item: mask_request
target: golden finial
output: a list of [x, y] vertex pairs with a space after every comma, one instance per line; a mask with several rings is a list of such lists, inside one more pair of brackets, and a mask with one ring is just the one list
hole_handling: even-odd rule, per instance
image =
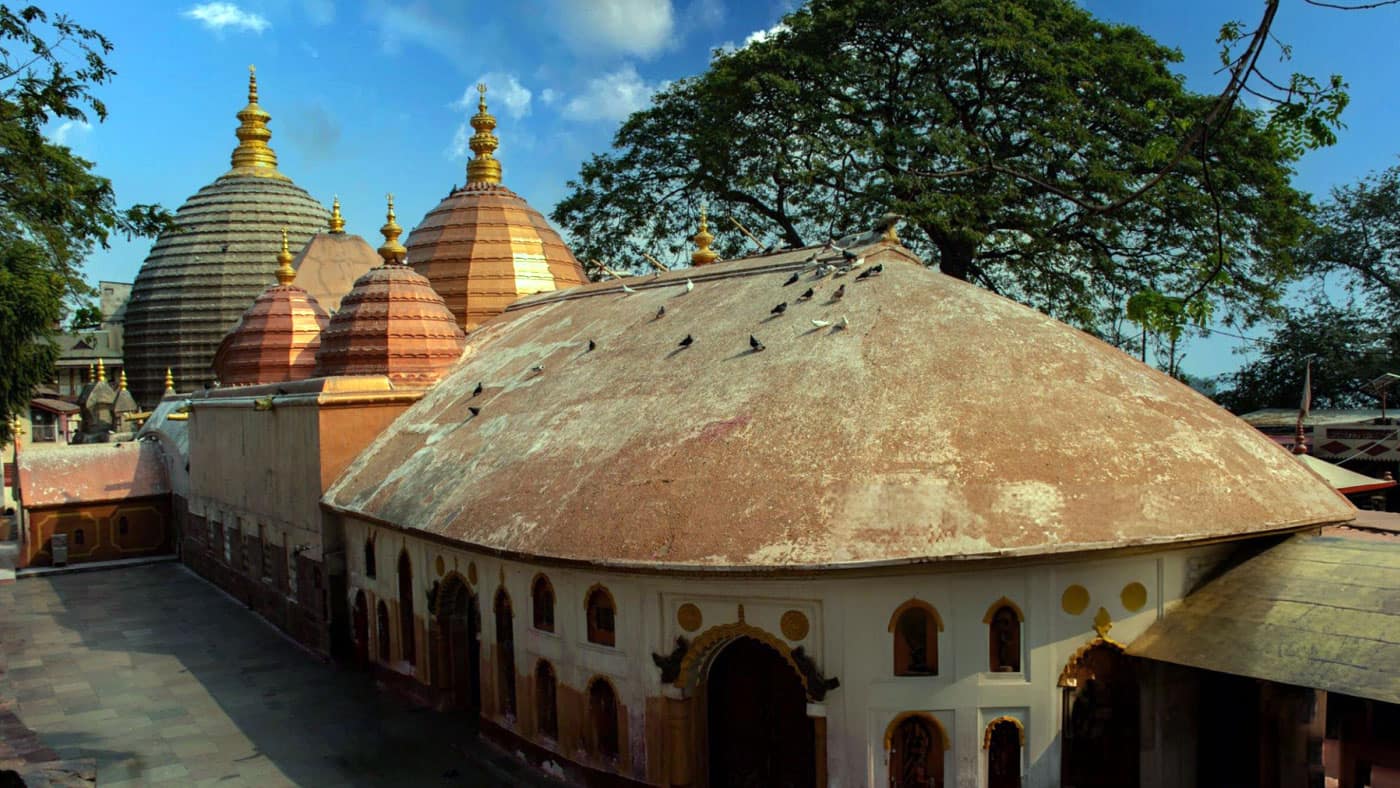
[[333, 200], [333, 205], [332, 214], [329, 223], [329, 229], [332, 234], [344, 234], [345, 223], [342, 216], [340, 203], [337, 195]]
[[105, 367], [103, 359], [99, 358], [97, 362], [97, 382], [106, 382], [106, 376]]
[[235, 133], [240, 142], [231, 156], [232, 168], [226, 175], [250, 175], [289, 180], [286, 176], [277, 171], [277, 159], [275, 153], [268, 144], [272, 134], [267, 126], [271, 116], [259, 106], [255, 67], [249, 66], [248, 104], [236, 115], [241, 122]]
[[282, 247], [277, 257], [279, 264], [276, 274], [277, 279], [280, 285], [291, 285], [295, 278], [296, 272], [292, 266], [293, 256], [289, 250], [287, 230], [283, 227], [282, 234]]
[[715, 262], [718, 258], [717, 253], [710, 249], [710, 245], [714, 239], [713, 235], [708, 232], [707, 215], [707, 206], [702, 203], [700, 213], [699, 231], [693, 238], [697, 249], [691, 256], [693, 266], [700, 266]]
[[486, 88], [485, 84], [478, 84], [477, 88], [480, 95], [477, 114], [470, 119], [470, 123], [476, 132], [470, 139], [469, 146], [475, 155], [467, 164], [468, 183], [485, 183], [496, 184], [501, 182], [501, 164], [493, 155], [499, 144], [494, 132], [496, 120], [487, 110], [485, 98]]
[[118, 389], [119, 391], [127, 389], [127, 378], [126, 373], [124, 368], [120, 371], [119, 380], [119, 384]]
[[406, 248], [398, 242], [398, 237], [403, 231], [396, 221], [394, 209], [393, 194], [387, 194], [387, 216], [386, 223], [380, 228], [386, 242], [377, 250], [386, 264], [402, 263], [406, 256]]
[[95, 382], [95, 366], [90, 363], [85, 383], [91, 383]]
[[165, 391], [174, 393], [174, 381], [171, 367], [167, 367], [165, 375]]

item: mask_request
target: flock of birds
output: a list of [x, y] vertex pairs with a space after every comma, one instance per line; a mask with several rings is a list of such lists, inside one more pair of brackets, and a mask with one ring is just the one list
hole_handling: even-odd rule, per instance
[[[846, 248], [840, 246], [833, 240], [814, 250], [804, 263], [804, 270], [811, 269], [816, 280], [844, 278], [854, 271], [859, 270], [853, 281], [865, 281], [883, 274], [883, 263], [865, 267], [865, 258]], [[809, 319], [814, 330], [832, 327], [832, 330], [847, 330], [850, 325], [848, 318], [844, 314], [837, 320]], [[817, 297], [817, 285], [812, 285], [791, 300], [795, 305], [810, 302]], [[830, 293], [827, 304], [840, 303], [846, 294], [847, 284], [843, 282]], [[770, 310], [769, 321], [784, 316], [790, 307], [785, 299]], [[751, 353], [763, 352], [767, 347], [755, 334], [749, 334], [749, 348]], [[696, 341], [694, 334], [686, 334], [677, 344], [677, 352], [691, 347]], [[802, 280], [802, 271], [795, 271], [781, 284], [784, 288], [797, 284]], [[620, 291], [624, 296], [637, 293], [637, 289], [621, 281]], [[667, 314], [666, 305], [657, 307], [653, 321], [664, 319]], [[683, 285], [685, 294], [692, 293], [696, 287], [692, 279], [686, 278]], [[472, 393], [473, 400], [484, 393], [484, 383], [479, 382]], [[588, 339], [585, 352], [593, 352], [599, 347], [595, 339]], [[545, 369], [542, 363], [529, 368], [532, 375], [542, 375]], [[481, 407], [473, 405], [467, 408], [472, 417], [480, 415]]]

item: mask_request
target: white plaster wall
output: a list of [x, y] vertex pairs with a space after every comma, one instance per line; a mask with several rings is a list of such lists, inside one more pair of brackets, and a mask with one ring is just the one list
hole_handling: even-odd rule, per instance
[[[527, 675], [540, 657], [553, 663], [558, 680], [581, 690], [595, 674], [609, 677], [629, 711], [630, 775], [640, 778], [646, 774], [645, 699], [661, 695], [660, 674], [650, 655], [670, 653], [678, 634], [693, 640], [711, 626], [735, 623], [742, 603], [746, 622], [781, 637], [779, 620], [787, 609], [805, 612], [811, 629], [802, 641], [787, 641], [789, 646], [803, 645], [825, 675], [838, 677], [842, 684], [825, 697], [829, 786], [888, 785], [884, 738], [887, 726], [902, 711], [928, 711], [944, 726], [952, 741], [945, 758], [947, 785], [976, 787], [986, 784], [986, 754], [981, 745], [986, 723], [1005, 714], [1022, 721], [1028, 738], [1023, 752], [1024, 786], [1049, 788], [1059, 783], [1058, 739], [1062, 699], [1058, 678], [1069, 657], [1096, 637], [1093, 618], [1101, 606], [1113, 620], [1108, 637], [1126, 644], [1136, 637], [1229, 552], [1229, 547], [1203, 547], [1144, 554], [1012, 564], [970, 564], [913, 568], [897, 573], [780, 579], [674, 577], [594, 571], [529, 564], [466, 551], [344, 518], [350, 598], [363, 587], [379, 598], [397, 597], [396, 562], [401, 549], [407, 549], [414, 566], [415, 612], [423, 617], [426, 589], [437, 579], [436, 558], [442, 555], [446, 571], [468, 576], [468, 563], [476, 564], [483, 647], [496, 641], [492, 600], [502, 580], [513, 602], [518, 675]], [[939, 636], [939, 676], [893, 677], [893, 640], [887, 628], [893, 611], [913, 597], [935, 606], [946, 626]], [[988, 631], [983, 619], [991, 604], [1005, 595], [1024, 611], [1022, 674], [987, 673]], [[617, 603], [616, 649], [586, 642], [584, 596], [594, 582], [606, 585]], [[530, 583], [538, 571], [547, 574], [556, 592], [555, 634], [531, 628]], [[1087, 609], [1075, 616], [1062, 611], [1061, 595], [1070, 584], [1084, 585], [1091, 597]], [[704, 620], [698, 632], [683, 632], [676, 621], [676, 609], [685, 602], [699, 606]], [[1120, 597], [1124, 586], [1140, 581], [1148, 590], [1147, 604], [1137, 612], [1126, 611]], [[363, 543], [370, 534], [376, 536], [377, 578], [364, 576]], [[582, 753], [560, 753], [575, 760], [587, 760]], [[1144, 784], [1158, 783], [1145, 773]]]

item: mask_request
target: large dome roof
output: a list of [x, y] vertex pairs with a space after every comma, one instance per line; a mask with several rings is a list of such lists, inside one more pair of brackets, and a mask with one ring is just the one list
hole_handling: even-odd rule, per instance
[[808, 249], [629, 281], [633, 294], [610, 282], [524, 300], [470, 336], [460, 364], [357, 457], [323, 498], [335, 510], [508, 554], [633, 567], [704, 567], [762, 571], [1045, 554], [1223, 539], [1351, 519], [1354, 510], [1342, 497], [1266, 437], [1186, 386], [1083, 333], [986, 291], [926, 269], [900, 246], [882, 244], [863, 250], [868, 265], [883, 264], [880, 276], [819, 276]]
[[233, 154], [230, 171], [192, 196], [175, 213], [175, 228], [159, 237], [138, 274], [126, 312], [124, 354], [132, 390], [139, 402], [149, 405], [159, 400], [164, 389], [164, 372], [170, 367], [179, 391], [198, 389], [214, 380], [211, 364], [219, 342], [273, 277], [283, 228], [289, 231], [292, 251], [299, 251], [306, 239], [326, 226], [328, 211], [276, 169], [276, 157], [268, 146], [267, 114], [257, 104], [256, 84], [250, 75], [249, 105], [239, 112], [238, 145]]
[[315, 355], [320, 343], [321, 333], [329, 321], [328, 313], [305, 289], [293, 284], [296, 274], [291, 265], [293, 259], [284, 233], [282, 251], [279, 255], [278, 284], [269, 287], [261, 293], [219, 345], [212, 365], [222, 386], [237, 386], [276, 383], [311, 378], [317, 369]]
[[329, 232], [318, 233], [309, 240], [293, 261], [297, 284], [307, 290], [321, 306], [332, 313], [338, 310], [341, 301], [361, 275], [381, 264], [380, 256], [361, 236], [345, 232], [337, 198], [333, 204]]
[[378, 250], [385, 263], [359, 277], [322, 334], [320, 347], [316, 354], [316, 376], [385, 375], [398, 387], [425, 387], [434, 384], [459, 359], [465, 338], [454, 318], [428, 280], [404, 264], [404, 247], [396, 241], [401, 231], [395, 220], [391, 199], [386, 223], [382, 229], [387, 242]]
[[471, 331], [523, 296], [576, 286], [588, 281], [579, 263], [546, 218], [515, 193], [500, 184], [500, 164], [492, 155], [498, 144], [494, 133], [495, 119], [487, 113], [482, 89], [482, 100], [471, 122], [478, 132], [470, 139], [475, 156], [468, 166], [468, 184], [450, 193], [410, 234], [407, 241], [407, 263], [431, 282], [465, 331]]

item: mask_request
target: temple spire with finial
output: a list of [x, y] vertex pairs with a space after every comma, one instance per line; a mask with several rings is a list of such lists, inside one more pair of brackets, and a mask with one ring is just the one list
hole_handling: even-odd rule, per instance
[[341, 213], [341, 206], [337, 195], [333, 200], [333, 205], [331, 217], [329, 221], [329, 231], [333, 234], [343, 234], [345, 231], [345, 223]]
[[289, 180], [278, 171], [276, 154], [268, 144], [272, 134], [267, 126], [272, 116], [259, 106], [255, 67], [249, 66], [248, 104], [237, 114], [240, 124], [235, 133], [240, 142], [231, 155], [232, 169], [225, 175], [250, 175]]
[[106, 376], [105, 367], [103, 359], [99, 358], [97, 362], [97, 382], [106, 382]]
[[487, 110], [485, 98], [486, 88], [485, 84], [478, 84], [477, 88], [480, 94], [477, 114], [469, 120], [476, 133], [470, 138], [469, 145], [474, 154], [467, 167], [468, 183], [500, 184], [501, 180], [501, 163], [493, 156], [500, 143], [494, 133], [496, 119]]
[[126, 390], [128, 386], [126, 373], [124, 368], [120, 370], [118, 390]]
[[175, 393], [175, 389], [172, 369], [168, 366], [165, 375], [165, 393]]
[[278, 283], [283, 286], [292, 284], [295, 279], [296, 272], [292, 265], [294, 257], [289, 250], [287, 228], [282, 228], [282, 246], [277, 258], [279, 266], [276, 272]]
[[386, 265], [402, 264], [406, 257], [406, 248], [397, 240], [402, 231], [401, 226], [397, 223], [394, 209], [393, 194], [386, 195], [387, 203], [387, 215], [386, 222], [381, 228], [381, 232], [386, 241], [378, 250]]
[[715, 262], [718, 258], [718, 254], [709, 248], [715, 237], [708, 231], [707, 214], [707, 206], [702, 203], [700, 213], [699, 231], [693, 236], [693, 240], [697, 247], [696, 251], [691, 254], [692, 266], [701, 266]]

